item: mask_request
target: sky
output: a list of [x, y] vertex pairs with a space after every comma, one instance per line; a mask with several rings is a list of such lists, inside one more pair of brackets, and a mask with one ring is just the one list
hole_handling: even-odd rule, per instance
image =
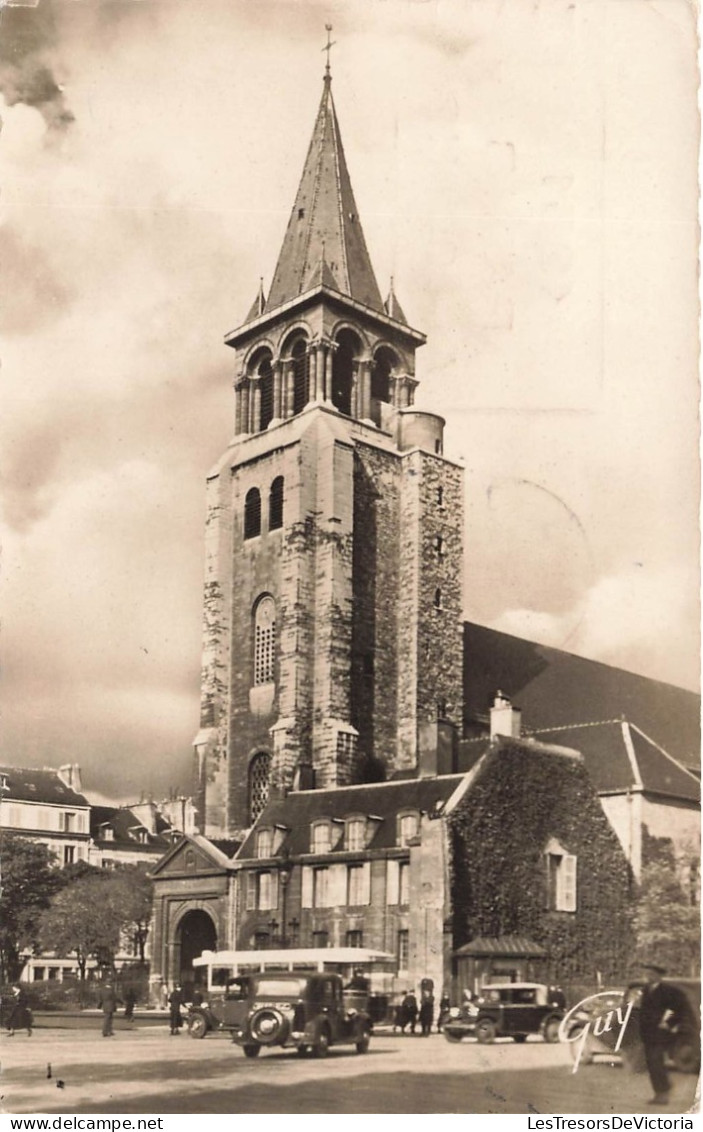
[[270, 282], [321, 98], [326, 23], [333, 24], [333, 93], [360, 216], [382, 294], [391, 278], [409, 323], [429, 336], [418, 356], [418, 404], [446, 416], [445, 452], [466, 467], [465, 616], [470, 620], [689, 688], [698, 687], [697, 87], [695, 13], [686, 0], [198, 0], [42, 0], [37, 7], [4, 7], [0, 16], [0, 261], [2, 265], [0, 462], [3, 763], [47, 767], [78, 761], [89, 795], [125, 800], [191, 789], [191, 744], [198, 727], [205, 476], [233, 435], [233, 357], [222, 337], [244, 320], [262, 278]]

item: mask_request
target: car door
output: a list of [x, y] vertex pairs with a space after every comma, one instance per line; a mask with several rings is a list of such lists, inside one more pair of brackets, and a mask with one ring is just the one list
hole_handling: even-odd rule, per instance
[[536, 1006], [536, 991], [532, 988], [507, 988], [501, 996], [503, 1000], [503, 1018], [502, 1027], [504, 1032], [509, 1034], [534, 1032], [538, 1026], [541, 1015]]
[[249, 978], [239, 977], [228, 982], [222, 1005], [223, 1018], [222, 1023], [226, 1029], [241, 1029], [248, 1015], [249, 1005]]

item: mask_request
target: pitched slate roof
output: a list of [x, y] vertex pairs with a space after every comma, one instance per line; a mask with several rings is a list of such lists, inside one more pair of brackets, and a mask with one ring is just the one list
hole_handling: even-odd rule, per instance
[[541, 957], [548, 954], [543, 947], [527, 937], [517, 936], [504, 936], [500, 937], [478, 937], [453, 952], [454, 956], [458, 956]]
[[496, 691], [500, 688], [522, 711], [523, 729], [528, 732], [588, 723], [627, 719], [685, 766], [700, 766], [700, 697], [692, 692], [607, 665], [467, 622], [464, 626], [464, 696], [466, 733], [476, 733], [478, 720], [485, 726]]
[[[236, 859], [255, 857], [256, 853], [255, 837], [258, 829], [278, 825], [286, 828], [287, 832], [278, 852], [284, 851], [294, 856], [310, 852], [310, 827], [313, 822], [324, 819], [341, 821], [352, 815], [366, 815], [378, 818], [376, 831], [366, 847], [370, 849], [388, 849], [396, 846], [396, 815], [403, 810], [432, 812], [447, 801], [462, 779], [463, 775], [450, 775], [432, 778], [418, 778], [382, 783], [332, 789], [292, 792], [285, 799], [272, 801], [261, 815], [254, 830], [248, 834]], [[344, 849], [341, 840], [338, 849]]]
[[60, 777], [57, 771], [49, 768], [38, 769], [2, 766], [0, 772], [6, 779], [7, 786], [2, 795], [4, 799], [39, 803], [88, 807], [89, 803], [84, 795], [67, 786]]
[[320, 104], [307, 157], [265, 308], [269, 312], [310, 289], [311, 277], [372, 308], [384, 313], [384, 307], [368, 253], [349, 176], [331, 91], [331, 78], [326, 75]]
[[[90, 829], [93, 839], [104, 846], [112, 848], [127, 848], [131, 851], [166, 851], [174, 841], [170, 835], [172, 828], [160, 815], [156, 814], [156, 833], [150, 833], [138, 815], [127, 807], [91, 806]], [[139, 841], [134, 834], [138, 831], [147, 831], [146, 841]], [[111, 829], [113, 836], [109, 838], [105, 836], [106, 827]]]

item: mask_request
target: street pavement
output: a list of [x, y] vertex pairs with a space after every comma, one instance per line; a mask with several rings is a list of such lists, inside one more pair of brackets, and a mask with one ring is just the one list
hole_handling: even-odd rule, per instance
[[124, 1113], [154, 1115], [181, 1113], [394, 1113], [671, 1114], [691, 1111], [695, 1104], [696, 1079], [690, 1075], [674, 1074], [670, 1107], [650, 1109], [645, 1102], [652, 1093], [646, 1076], [629, 1074], [623, 1067], [606, 1062], [582, 1067], [574, 1075], [568, 1048], [531, 1039], [521, 1046], [507, 1040], [484, 1046], [470, 1040], [453, 1045], [436, 1033], [426, 1038], [381, 1032], [374, 1035], [369, 1053], [361, 1056], [351, 1047], [333, 1047], [327, 1060], [302, 1059], [292, 1050], [264, 1050], [256, 1061], [246, 1059], [224, 1034], [209, 1035], [203, 1040], [192, 1040], [185, 1032], [172, 1038], [165, 1025], [131, 1025], [118, 1018], [114, 1038], [101, 1038], [101, 1019], [95, 1016], [84, 1029], [41, 1028], [29, 1039], [22, 1033], [2, 1040], [2, 1106], [7, 1113]]

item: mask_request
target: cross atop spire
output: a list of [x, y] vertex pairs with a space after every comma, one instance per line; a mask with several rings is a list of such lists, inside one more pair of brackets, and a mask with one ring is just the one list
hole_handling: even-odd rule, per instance
[[381, 312], [384, 308], [364, 238], [351, 185], [332, 96], [329, 52], [332, 46], [331, 25], [327, 25], [328, 42], [324, 49], [328, 58], [321, 100], [301, 179], [267, 300], [265, 310], [269, 312], [306, 291], [313, 274], [316, 280], [324, 276], [326, 286], [336, 281], [335, 290]]
[[326, 23], [325, 27], [327, 32], [327, 43], [322, 50], [326, 51], [327, 55], [325, 71], [325, 82], [327, 83], [331, 82], [330, 53], [331, 48], [335, 45], [336, 41], [331, 41], [331, 37], [332, 25]]

